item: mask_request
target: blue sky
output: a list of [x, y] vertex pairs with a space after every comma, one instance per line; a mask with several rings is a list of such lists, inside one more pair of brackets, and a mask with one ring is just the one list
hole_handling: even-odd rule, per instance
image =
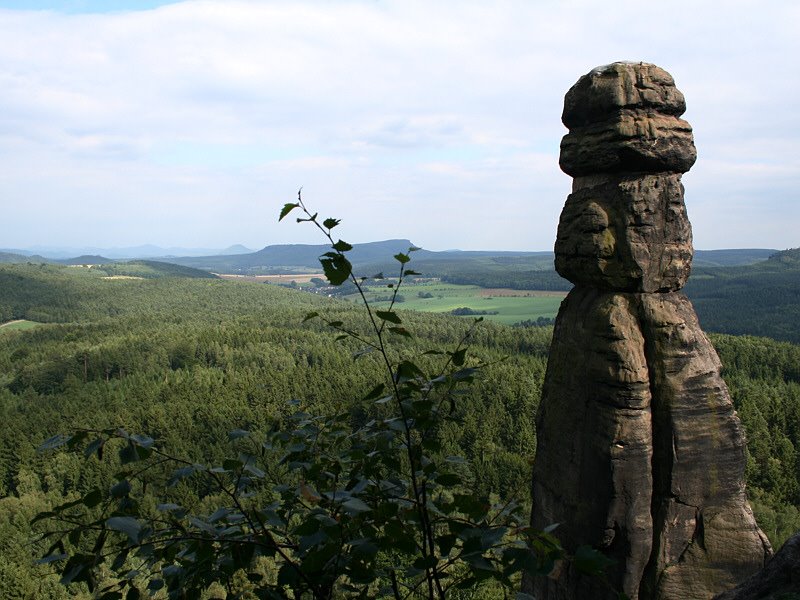
[[0, 249], [40, 245], [119, 247], [146, 244], [216, 247], [319, 241], [309, 229], [275, 221], [278, 210], [302, 185], [306, 201], [323, 214], [343, 218], [342, 237], [353, 242], [402, 237], [429, 249], [551, 250], [558, 218], [572, 181], [557, 168], [563, 95], [579, 77], [598, 65], [618, 60], [644, 60], [668, 69], [685, 95], [700, 158], [683, 180], [697, 248], [800, 247], [800, 115], [796, 100], [800, 95], [800, 4], [793, 1], [749, 2], [684, 1], [660, 3], [560, 0], [441, 1], [191, 0], [182, 2], [77, 0], [61, 2], [0, 0]]

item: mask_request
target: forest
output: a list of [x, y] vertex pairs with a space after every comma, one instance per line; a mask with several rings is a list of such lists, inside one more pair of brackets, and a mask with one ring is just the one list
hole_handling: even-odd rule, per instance
[[[40, 453], [36, 449], [51, 436], [83, 428], [118, 428], [150, 435], [172, 453], [209, 465], [224, 458], [229, 450], [229, 432], [239, 430], [268, 431], [285, 423], [297, 401], [311, 413], [349, 412], [355, 421], [364, 422], [374, 409], [361, 400], [380, 378], [380, 365], [368, 358], [353, 359], [360, 347], [351, 339], [338, 340], [320, 320], [302, 321], [311, 310], [357, 331], [363, 324], [363, 310], [341, 300], [270, 285], [216, 279], [182, 266], [179, 270], [154, 262], [104, 269], [35, 264], [0, 265], [0, 322], [22, 319], [40, 324], [25, 330], [0, 329], [0, 417], [4, 422], [0, 443], [0, 584], [6, 598], [49, 598], [90, 597], [84, 581], [61, 586], [55, 564], [34, 564], [48, 549], [37, 536], [43, 523], [30, 524], [36, 514], [81, 497], [97, 486], [111, 486], [120, 464], [114, 457], [101, 461], [72, 453]], [[511, 327], [481, 322], [469, 336], [469, 357], [485, 364], [475, 381], [458, 400], [453, 418], [437, 432], [439, 453], [466, 457], [474, 489], [502, 500], [529, 503], [530, 475], [536, 440], [535, 421], [552, 327]], [[711, 338], [723, 361], [725, 378], [748, 435], [747, 477], [750, 499], [762, 528], [776, 547], [800, 526], [800, 346], [763, 337], [714, 334]], [[404, 325], [414, 337], [398, 336], [397, 351], [419, 356], [427, 349], [454, 347], [470, 328], [471, 320], [445, 315], [403, 313]], [[249, 579], [242, 577], [239, 590], [247, 592]]]

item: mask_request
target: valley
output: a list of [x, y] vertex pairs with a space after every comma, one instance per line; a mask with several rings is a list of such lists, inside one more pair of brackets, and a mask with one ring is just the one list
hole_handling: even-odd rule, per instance
[[[119, 460], [87, 460], [73, 454], [44, 455], [35, 450], [46, 438], [78, 428], [120, 427], [133, 432], [150, 433], [174, 453], [209, 464], [225, 456], [230, 430], [266, 431], [284, 421], [294, 398], [312, 412], [354, 411], [368, 416], [377, 408], [362, 400], [381, 372], [371, 358], [353, 359], [363, 350], [352, 340], [335, 341], [337, 335], [318, 320], [302, 321], [312, 311], [355, 332], [364, 331], [364, 316], [351, 294], [337, 295], [320, 283], [320, 272], [273, 275], [213, 275], [193, 268], [155, 261], [107, 263], [89, 268], [29, 263], [0, 265], [0, 416], [5, 424], [0, 442], [0, 523], [3, 542], [0, 581], [5, 588], [33, 598], [66, 598], [83, 593], [83, 583], [61, 588], [53, 565], [32, 565], [27, 541], [41, 529], [28, 523], [34, 515], [113, 482]], [[536, 443], [535, 421], [552, 329], [549, 325], [566, 290], [530, 290], [494, 285], [519, 267], [481, 256], [465, 262], [473, 271], [434, 274], [433, 269], [403, 282], [394, 306], [412, 337], [392, 336], [395, 352], [427, 361], [425, 351], [456, 345], [478, 316], [484, 319], [470, 335], [469, 356], [488, 365], [454, 409], [454, 418], [438, 434], [443, 453], [464, 457], [479, 492], [529, 503], [530, 466]], [[752, 335], [752, 327], [759, 324], [747, 307], [762, 297], [757, 315], [786, 336], [796, 335], [793, 252], [765, 261], [731, 267], [698, 267], [696, 295], [709, 320], [720, 307], [739, 307], [738, 322], [751, 327], [750, 335], [711, 334], [723, 362], [725, 378], [748, 435], [747, 475], [750, 499], [760, 525], [776, 546], [800, 527], [800, 371], [800, 345]], [[385, 310], [397, 279], [367, 280], [367, 295], [376, 310]], [[214, 500], [189, 486], [174, 492], [202, 503]], [[487, 286], [447, 281], [458, 277], [483, 281]], [[772, 311], [765, 297], [782, 306], [784, 318]], [[48, 549], [39, 543], [32, 551], [41, 555]], [[751, 298], [755, 285], [761, 286], [761, 294]], [[521, 322], [535, 327], [508, 327]]]

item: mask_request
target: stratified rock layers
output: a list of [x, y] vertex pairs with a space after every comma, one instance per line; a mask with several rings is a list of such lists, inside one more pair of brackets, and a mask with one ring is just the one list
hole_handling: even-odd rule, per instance
[[635, 599], [680, 600], [710, 598], [763, 566], [770, 546], [756, 524], [744, 493], [745, 438], [720, 372], [719, 358], [699, 326], [694, 310], [680, 289], [688, 278], [693, 250], [680, 177], [696, 159], [690, 125], [679, 118], [686, 106], [670, 75], [652, 64], [614, 63], [583, 76], [566, 95], [563, 121], [571, 130], [562, 143], [561, 167], [576, 180], [561, 216], [555, 248], [557, 271], [576, 285], [562, 305], [556, 322], [537, 426], [538, 442], [533, 484], [533, 525], [540, 528], [560, 522], [557, 533], [568, 551], [589, 543], [616, 560], [608, 582], [582, 575], [568, 562], [552, 577], [532, 583], [537, 600], [617, 598], [612, 587]]

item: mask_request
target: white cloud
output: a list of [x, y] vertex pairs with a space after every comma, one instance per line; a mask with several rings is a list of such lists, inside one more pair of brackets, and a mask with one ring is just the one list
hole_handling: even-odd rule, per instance
[[[558, 142], [565, 131], [559, 122], [564, 92], [583, 74], [596, 65], [620, 59], [651, 60], [671, 71], [686, 96], [701, 158], [687, 178], [687, 197], [699, 198], [694, 230], [697, 247], [733, 246], [800, 245], [789, 232], [800, 229], [795, 204], [798, 179], [798, 115], [793, 101], [800, 93], [800, 82], [790, 66], [799, 53], [798, 10], [792, 2], [728, 2], [722, 11], [715, 1], [670, 3], [508, 0], [495, 3], [401, 1], [353, 2], [197, 0], [146, 10], [85, 15], [0, 9], [0, 195], [4, 216], [0, 226], [0, 247], [42, 243], [130, 245], [144, 243], [226, 246], [236, 242], [255, 247], [278, 241], [303, 240], [306, 233], [274, 222], [274, 210], [304, 185], [309, 203], [346, 219], [345, 225], [364, 241], [381, 237], [408, 237], [431, 248], [549, 249], [570, 180], [557, 169]], [[738, 210], [755, 221], [744, 226], [729, 214], [734, 191]], [[97, 214], [125, 214], [125, 218], [91, 226]], [[785, 235], [763, 234], [780, 223]], [[725, 232], [712, 217], [724, 214]]]

